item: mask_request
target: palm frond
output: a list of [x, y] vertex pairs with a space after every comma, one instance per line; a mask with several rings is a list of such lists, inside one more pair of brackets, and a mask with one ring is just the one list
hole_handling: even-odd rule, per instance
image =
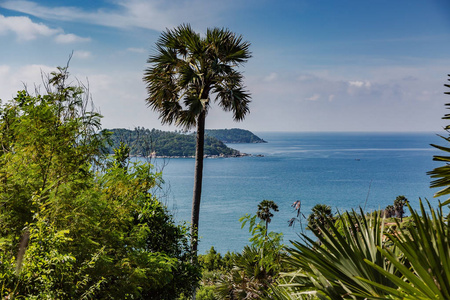
[[[396, 266], [402, 276], [401, 280], [370, 262], [367, 262], [389, 279], [395, 281], [398, 286], [398, 291], [392, 294], [393, 298], [403, 299], [408, 298], [407, 295], [411, 295], [415, 299], [450, 299], [450, 229], [449, 224], [444, 221], [441, 206], [436, 212], [428, 202], [429, 215], [425, 210], [423, 203], [420, 200], [420, 215], [409, 207], [415, 225], [405, 228], [401, 228], [398, 234], [389, 234], [389, 238], [401, 252], [410, 265], [409, 267], [394, 253], [388, 249], [379, 249], [382, 255]], [[378, 287], [388, 292], [391, 291], [385, 287], [377, 285]], [[369, 283], [375, 286], [375, 283], [368, 280], [364, 280]]]
[[384, 219], [376, 212], [368, 219], [362, 212], [360, 217], [354, 212], [340, 216], [342, 228], [338, 228], [334, 222], [327, 220], [327, 224], [318, 224], [318, 228], [312, 230], [318, 239], [317, 243], [303, 234], [303, 242], [292, 242], [293, 247], [288, 249], [289, 257], [286, 262], [296, 271], [284, 275], [285, 283], [279, 285], [294, 293], [315, 292], [329, 299], [362, 299], [366, 298], [377, 299], [385, 299], [387, 293], [378, 287], [365, 282], [358, 278], [367, 278], [382, 285], [396, 289], [395, 285], [377, 270], [368, 265], [365, 260], [371, 261], [375, 265], [391, 274], [396, 274], [396, 269], [378, 252], [378, 248], [385, 248], [384, 227]]
[[[151, 66], [145, 70], [143, 79], [146, 84], [148, 94], [147, 103], [153, 110], [160, 112], [160, 118], [164, 123], [180, 125], [188, 129], [195, 125], [195, 121], [201, 112], [207, 113], [209, 106], [209, 92], [215, 93], [216, 99], [224, 110], [233, 112], [233, 119], [237, 121], [243, 120], [249, 111], [250, 94], [244, 90], [242, 74], [235, 70], [236, 65], [246, 62], [252, 55], [249, 51], [250, 43], [243, 41], [242, 36], [237, 35], [227, 29], [219, 28], [208, 29], [205, 37], [202, 37], [187, 24], [183, 24], [173, 29], [168, 29], [162, 33], [156, 44], [156, 51], [147, 61]], [[167, 105], [163, 102], [172, 102]], [[194, 115], [188, 117], [189, 113]]]
[[[444, 196], [450, 194], [450, 168], [449, 164], [450, 160], [450, 156], [433, 156], [433, 161], [443, 161], [447, 163], [446, 166], [438, 167], [427, 173], [432, 178], [438, 178], [438, 179], [431, 181], [430, 188], [440, 187], [446, 187], [436, 193], [435, 193], [434, 197]], [[442, 151], [446, 152], [450, 152], [450, 147], [441, 146], [434, 144], [430, 145]], [[446, 137], [441, 135], [437, 135], [443, 139], [448, 142], [450, 142], [450, 136]], [[446, 120], [450, 119], [450, 114], [446, 114], [441, 118]], [[450, 128], [450, 124], [445, 127], [445, 131], [449, 132]], [[450, 108], [450, 103], [445, 104], [447, 109]], [[443, 85], [447, 87], [450, 87], [448, 83]], [[450, 94], [449, 92], [445, 92], [445, 94]], [[450, 201], [449, 198], [446, 203]]]

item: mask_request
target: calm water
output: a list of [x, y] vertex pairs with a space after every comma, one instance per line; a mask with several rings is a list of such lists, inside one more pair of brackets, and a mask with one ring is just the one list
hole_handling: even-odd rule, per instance
[[[247, 242], [249, 237], [248, 229], [242, 229], [238, 219], [246, 213], [256, 214], [257, 204], [264, 199], [274, 200], [280, 209], [269, 226], [270, 230], [284, 233], [285, 244], [296, 238], [301, 226], [291, 228], [287, 226], [287, 221], [295, 215], [290, 205], [297, 200], [302, 200], [302, 212], [307, 216], [311, 208], [318, 203], [326, 204], [341, 211], [365, 206], [367, 211], [382, 208], [390, 204], [399, 195], [405, 195], [416, 208], [419, 198], [427, 198], [437, 205], [437, 199], [431, 197], [435, 191], [429, 188], [430, 179], [425, 173], [442, 164], [432, 161], [432, 156], [441, 153], [428, 145], [431, 143], [446, 144], [433, 133], [256, 133], [269, 144], [234, 144], [230, 146], [243, 152], [254, 154], [263, 154], [265, 157], [254, 157], [205, 159], [204, 176], [200, 221], [200, 254], [213, 246], [221, 253], [228, 251], [240, 251]], [[165, 161], [163, 177], [169, 190], [166, 203], [178, 221], [190, 221], [194, 166], [194, 159], [171, 159]], [[163, 160], [157, 160], [156, 164], [161, 165]]]

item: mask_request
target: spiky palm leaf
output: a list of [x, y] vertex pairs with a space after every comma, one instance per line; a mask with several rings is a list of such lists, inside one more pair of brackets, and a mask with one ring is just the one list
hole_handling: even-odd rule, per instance
[[[431, 171], [427, 173], [430, 177], [434, 179], [429, 186], [432, 188], [444, 188], [434, 194], [434, 197], [438, 197], [443, 196], [450, 194], [450, 156], [441, 155], [432, 156], [434, 161], [439, 161], [447, 163], [444, 166], [438, 167]], [[448, 153], [450, 152], [450, 148], [448, 147], [432, 144], [430, 145], [440, 150]], [[441, 118], [445, 120], [450, 120], [450, 114], [446, 114]], [[446, 141], [450, 143], [450, 136], [446, 137], [438, 135]], [[448, 133], [450, 130], [450, 125], [448, 125], [444, 128]], [[444, 205], [450, 204], [450, 198], [442, 204]], [[450, 102], [444, 105], [449, 109], [450, 107]], [[445, 84], [443, 85], [450, 88], [450, 84]], [[443, 94], [450, 94], [450, 92], [446, 92]]]
[[294, 299], [308, 299], [312, 294], [316, 297], [327, 299], [386, 299], [388, 294], [385, 290], [363, 281], [360, 277], [367, 278], [384, 286], [395, 288], [397, 287], [379, 271], [368, 265], [365, 260], [371, 261], [375, 265], [390, 274], [396, 274], [396, 268], [385, 259], [377, 249], [385, 247], [384, 220], [375, 212], [370, 218], [363, 215], [360, 217], [353, 211], [341, 216], [343, 228], [339, 229], [335, 223], [329, 220], [324, 224], [318, 224], [318, 229], [311, 229], [318, 239], [317, 243], [303, 234], [304, 243], [292, 242], [292, 247], [288, 249], [289, 257], [286, 262], [294, 271], [283, 275], [284, 279], [278, 287], [285, 291], [279, 294], [287, 294]]
[[428, 203], [430, 214], [426, 212], [421, 201], [420, 206], [421, 215], [411, 209], [408, 204], [415, 225], [404, 228], [400, 228], [399, 234], [389, 234], [389, 237], [402, 253], [409, 263], [410, 267], [406, 266], [396, 253], [392, 253], [389, 249], [379, 249], [381, 254], [394, 264], [403, 277], [400, 278], [382, 269], [370, 262], [367, 263], [371, 265], [388, 279], [398, 285], [398, 289], [393, 289], [375, 282], [362, 278], [360, 279], [391, 294], [392, 297], [398, 299], [450, 299], [450, 230], [449, 223], [445, 222], [441, 207], [436, 212]]

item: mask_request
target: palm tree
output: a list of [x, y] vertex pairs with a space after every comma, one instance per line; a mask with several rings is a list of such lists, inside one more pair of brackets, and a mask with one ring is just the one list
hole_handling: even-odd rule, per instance
[[333, 219], [332, 210], [330, 206], [323, 204], [317, 204], [311, 209], [312, 213], [309, 215], [308, 220], [308, 228], [312, 230], [318, 230], [320, 233], [320, 225], [322, 225], [326, 227], [328, 227], [328, 223], [326, 221], [327, 219], [331, 221], [333, 221]]
[[258, 205], [258, 211], [256, 212], [256, 216], [266, 223], [266, 236], [267, 234], [267, 227], [269, 227], [269, 224], [272, 220], [273, 214], [270, 210], [277, 211], [278, 211], [278, 205], [274, 202], [271, 200], [262, 200]]
[[174, 29], [163, 32], [156, 44], [156, 54], [150, 56], [147, 62], [152, 65], [145, 70], [143, 79], [147, 86], [148, 97], [146, 101], [150, 108], [159, 113], [162, 124], [174, 124], [186, 130], [197, 127], [194, 183], [192, 207], [191, 228], [191, 249], [194, 256], [197, 252], [199, 216], [202, 184], [205, 119], [211, 104], [210, 96], [215, 95], [215, 101], [223, 110], [232, 112], [234, 121], [242, 121], [249, 111], [250, 95], [245, 89], [243, 82], [243, 75], [235, 69], [246, 62], [252, 55], [249, 51], [250, 43], [243, 40], [241, 36], [222, 28], [208, 29], [206, 35], [202, 36], [191, 29], [190, 25], [181, 25]]
[[397, 197], [394, 201], [394, 207], [395, 215], [398, 217], [400, 217], [402, 223], [403, 216], [405, 215], [404, 207], [408, 201], [406, 197], [402, 195], [401, 196], [397, 196]]

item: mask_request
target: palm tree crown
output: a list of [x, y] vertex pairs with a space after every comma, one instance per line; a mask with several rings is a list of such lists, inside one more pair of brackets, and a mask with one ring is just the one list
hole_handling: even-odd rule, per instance
[[147, 85], [148, 97], [146, 101], [151, 108], [160, 113], [160, 118], [163, 124], [174, 124], [188, 129], [196, 126], [198, 117], [202, 112], [207, 113], [210, 106], [210, 94], [214, 94], [219, 106], [226, 111], [232, 111], [234, 120], [241, 121], [249, 111], [250, 94], [243, 88], [243, 76], [234, 68], [244, 63], [251, 57], [249, 50], [250, 43], [243, 41], [241, 36], [236, 35], [227, 29], [208, 29], [205, 37], [201, 37], [198, 33], [194, 32], [189, 25], [182, 25], [174, 29], [163, 32], [156, 45], [156, 53], [147, 60], [152, 66], [146, 69], [144, 79]]
[[270, 211], [272, 210], [276, 212], [278, 211], [278, 206], [274, 201], [270, 200], [263, 200], [258, 204], [257, 217], [266, 223], [266, 231], [268, 226], [268, 225], [271, 221], [271, 218], [275, 215]]

